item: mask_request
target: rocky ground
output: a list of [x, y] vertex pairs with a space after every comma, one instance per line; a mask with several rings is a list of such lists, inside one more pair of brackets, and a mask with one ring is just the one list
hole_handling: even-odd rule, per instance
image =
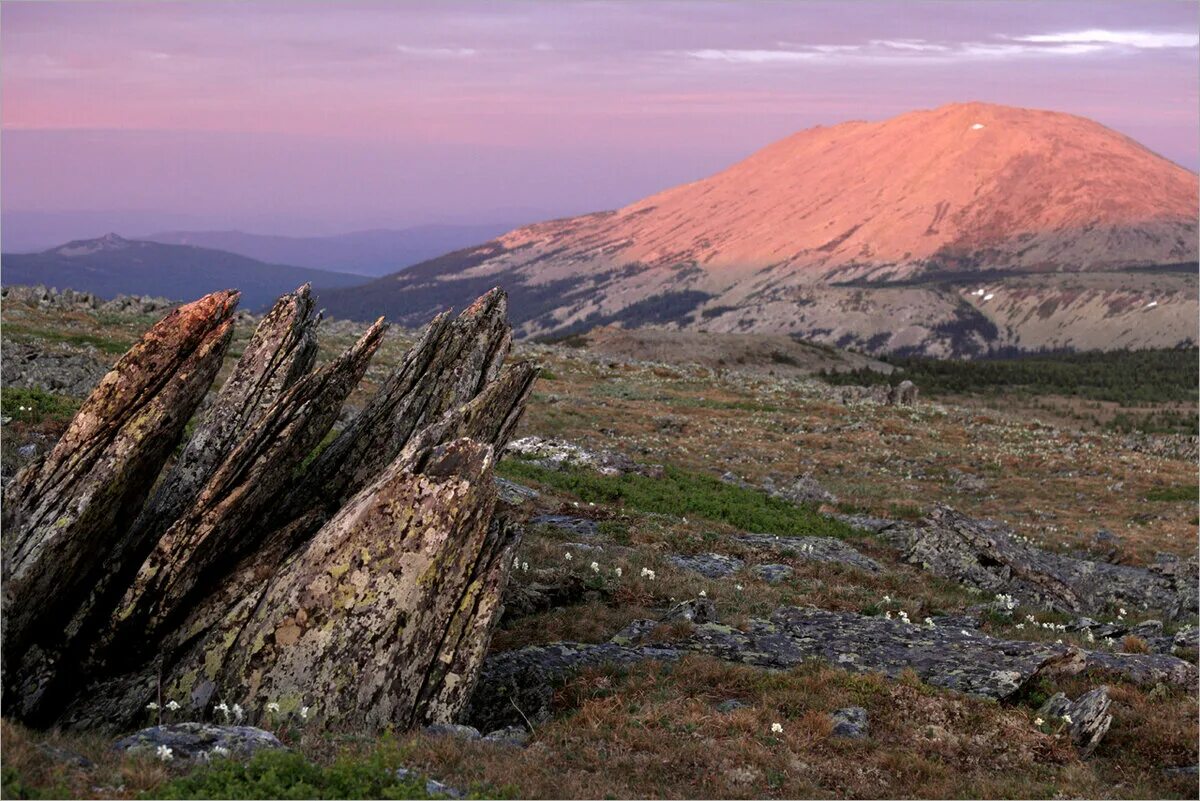
[[[764, 370], [628, 360], [578, 347], [525, 343], [516, 352], [543, 365], [529, 408], [499, 473], [508, 515], [526, 523], [499, 628], [465, 725], [379, 739], [350, 732], [310, 732], [298, 712], [267, 717], [271, 733], [165, 729], [127, 739], [119, 751], [99, 735], [32, 732], [5, 722], [5, 796], [44, 792], [101, 797], [214, 793], [210, 772], [245, 783], [253, 769], [224, 766], [221, 752], [290, 749], [271, 775], [296, 775], [326, 793], [407, 796], [464, 792], [521, 797], [1052, 797], [1195, 797], [1197, 791], [1196, 438], [1114, 434], [1041, 421], [1018, 400], [999, 410], [964, 402], [888, 404], [885, 397]], [[115, 307], [72, 296], [9, 292], [3, 302], [3, 480], [49, 449], [91, 384], [163, 311], [158, 302], [132, 298]], [[414, 337], [391, 330], [346, 408], [360, 408]], [[345, 348], [364, 326], [326, 320], [321, 327], [321, 361]], [[356, 790], [330, 779], [382, 767], [397, 781]], [[227, 373], [253, 327], [242, 320], [225, 367]], [[167, 708], [148, 712], [146, 723], [183, 724]], [[283, 793], [273, 785], [256, 784], [258, 793]]]

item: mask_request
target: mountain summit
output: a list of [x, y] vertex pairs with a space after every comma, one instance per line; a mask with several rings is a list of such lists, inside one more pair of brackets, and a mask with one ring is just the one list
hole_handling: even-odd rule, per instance
[[[806, 130], [774, 143], [716, 175], [661, 192], [622, 209], [522, 227], [484, 245], [429, 262], [362, 288], [329, 296], [330, 312], [369, 317], [378, 311], [414, 324], [430, 315], [438, 304], [468, 298], [486, 283], [498, 283], [514, 294], [513, 310], [527, 334], [548, 333], [599, 322], [702, 324], [715, 329], [810, 333], [830, 326], [798, 325], [817, 288], [853, 285], [880, 289], [960, 278], [1072, 273], [1110, 273], [1197, 261], [1197, 176], [1098, 123], [1074, 115], [969, 102], [909, 113], [881, 122], [852, 122]], [[858, 331], [839, 333], [841, 344], [865, 344]], [[889, 336], [871, 348], [906, 347]], [[975, 313], [952, 310], [955, 321]], [[981, 331], [980, 340], [1000, 340]]]

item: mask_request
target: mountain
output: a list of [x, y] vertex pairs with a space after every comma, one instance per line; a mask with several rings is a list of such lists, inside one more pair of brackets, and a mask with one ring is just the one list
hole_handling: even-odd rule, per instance
[[621, 209], [525, 226], [479, 246], [449, 254], [354, 289], [323, 293], [330, 314], [365, 319], [381, 313], [407, 324], [422, 322], [446, 305], [461, 305], [493, 283], [510, 290], [512, 311], [524, 335], [558, 334], [604, 323], [655, 324], [720, 331], [785, 333], [865, 350], [972, 356], [999, 347], [1137, 347], [1195, 340], [1198, 177], [1098, 123], [1073, 115], [968, 102], [909, 113], [881, 122], [851, 122], [799, 132], [708, 178], [665, 191]]
[[490, 224], [466, 225], [431, 224], [401, 229], [375, 229], [330, 236], [298, 237], [255, 234], [238, 231], [174, 231], [154, 234], [144, 239], [169, 244], [190, 245], [227, 251], [267, 262], [374, 276], [380, 276], [448, 252], [489, 240], [509, 230], [512, 225]]
[[219, 250], [125, 239], [112, 233], [96, 239], [79, 240], [36, 254], [2, 254], [0, 265], [4, 285], [42, 284], [91, 292], [104, 297], [126, 294], [154, 295], [180, 300], [189, 300], [219, 289], [236, 288], [242, 291], [241, 308], [256, 310], [271, 303], [280, 295], [308, 282], [316, 288], [346, 287], [365, 280], [359, 276], [263, 262]]

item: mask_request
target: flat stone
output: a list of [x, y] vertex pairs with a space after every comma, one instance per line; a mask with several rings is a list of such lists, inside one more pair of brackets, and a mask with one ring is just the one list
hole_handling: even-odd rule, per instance
[[847, 707], [835, 711], [831, 716], [834, 736], [851, 739], [861, 739], [866, 737], [869, 728], [867, 711], [861, 707]]
[[665, 622], [685, 621], [697, 624], [714, 623], [718, 622], [718, 618], [715, 603], [710, 599], [703, 597], [677, 603], [669, 609], [662, 619]]
[[425, 727], [423, 730], [426, 734], [434, 736], [446, 736], [464, 740], [477, 740], [481, 738], [480, 731], [474, 727], [466, 725], [449, 723], [437, 723]]
[[668, 557], [668, 561], [680, 568], [701, 574], [709, 578], [722, 578], [732, 574], [744, 566], [744, 562], [737, 558], [715, 553], [704, 553], [693, 555], [675, 555]]
[[507, 726], [490, 732], [482, 737], [482, 741], [500, 745], [519, 747], [525, 746], [530, 736], [530, 732], [523, 726]]
[[171, 759], [196, 759], [207, 760], [215, 756], [249, 756], [261, 750], [286, 750], [285, 746], [272, 733], [255, 727], [222, 725], [197, 722], [185, 722], [146, 728], [118, 740], [114, 744], [114, 748], [119, 751], [157, 755], [159, 748], [164, 746], [171, 749]]
[[659, 621], [644, 619], [637, 619], [629, 623], [610, 639], [611, 643], [626, 646], [643, 644], [647, 636], [659, 625]]
[[777, 563], [763, 564], [755, 565], [750, 569], [754, 574], [763, 580], [772, 585], [781, 583], [793, 575], [794, 569], [789, 565]]
[[729, 699], [719, 703], [715, 707], [716, 711], [723, 714], [728, 714], [740, 709], [747, 708], [749, 705], [737, 699]]
[[539, 514], [530, 519], [531, 524], [549, 526], [566, 532], [574, 536], [592, 537], [599, 533], [598, 522], [593, 519], [570, 515], [560, 514]]
[[864, 555], [842, 540], [828, 537], [783, 537], [765, 534], [749, 534], [736, 537], [737, 540], [751, 547], [806, 561], [843, 564], [872, 573], [880, 572], [883, 568], [878, 562]]

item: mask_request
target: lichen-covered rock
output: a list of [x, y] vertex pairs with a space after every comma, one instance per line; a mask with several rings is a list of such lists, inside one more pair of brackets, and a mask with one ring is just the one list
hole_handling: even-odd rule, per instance
[[[146, 728], [118, 740], [113, 744], [116, 750], [153, 756], [166, 760], [208, 760], [232, 757], [248, 757], [261, 750], [286, 750], [285, 746], [270, 732], [250, 726], [236, 726], [194, 722], [186, 722]], [[169, 753], [161, 749], [169, 749]]]
[[809, 561], [844, 564], [868, 572], [875, 573], [883, 570], [878, 562], [864, 555], [842, 540], [828, 537], [784, 537], [766, 534], [749, 534], [736, 537], [738, 541], [758, 550], [765, 550], [788, 557]]
[[673, 555], [668, 557], [668, 561], [679, 568], [700, 574], [706, 577], [716, 579], [731, 575], [744, 567], [744, 562], [738, 558], [716, 553], [703, 553], [691, 555]]
[[994, 523], [972, 519], [941, 505], [926, 518], [915, 524], [899, 523], [883, 531], [881, 535], [902, 550], [903, 558], [937, 575], [987, 592], [1010, 594], [1027, 604], [1048, 606], [1059, 611], [1076, 614], [1100, 614], [1116, 605], [1156, 610], [1171, 618], [1196, 613], [1196, 570], [1191, 569], [1168, 572], [1073, 558], [1046, 551], [1018, 539], [1010, 530]]
[[832, 732], [834, 736], [850, 739], [861, 739], [867, 736], [869, 727], [867, 711], [861, 707], [848, 707], [836, 710], [831, 716], [833, 727]]
[[1057, 693], [1045, 702], [1039, 710], [1039, 716], [1056, 718], [1066, 721], [1073, 742], [1082, 756], [1087, 756], [1093, 751], [1110, 728], [1113, 718], [1109, 711], [1111, 704], [1107, 687], [1101, 686], [1086, 693], [1073, 702], [1062, 693]]
[[[239, 295], [229, 291], [215, 293], [176, 310], [150, 329], [117, 363], [83, 404], [58, 443], [43, 461], [26, 468], [7, 490], [3, 506], [5, 705], [12, 714], [26, 714], [41, 702], [48, 678], [56, 671], [54, 656], [63, 629], [106, 570], [109, 554], [125, 552], [129, 528], [147, 494], [217, 372], [233, 332], [231, 318]], [[32, 648], [40, 657], [27, 660]]]
[[295, 706], [319, 698], [321, 717], [339, 725], [405, 728], [428, 722], [450, 722], [465, 703], [483, 655], [475, 638], [479, 632], [488, 633], [495, 622], [519, 532], [491, 523], [495, 499], [492, 447], [464, 439], [434, 449], [415, 464], [406, 463], [404, 454], [375, 482], [352, 499], [302, 550], [279, 569], [238, 638], [215, 682], [224, 697], [238, 699], [246, 709], [262, 709], [270, 700]]
[[756, 576], [770, 584], [779, 584], [791, 577], [794, 572], [793, 568], [785, 564], [773, 563], [761, 564], [755, 565], [750, 569]]
[[540, 493], [534, 489], [498, 476], [496, 480], [499, 500], [513, 506], [521, 506], [540, 497]]
[[4, 356], [0, 370], [3, 385], [8, 388], [39, 388], [53, 393], [73, 396], [86, 396], [109, 370], [109, 364], [97, 350], [85, 352], [65, 343], [46, 342], [30, 343], [4, 339], [2, 346]]
[[599, 530], [598, 522], [593, 519], [563, 514], [539, 514], [530, 518], [529, 522], [534, 525], [548, 526], [576, 537], [592, 537], [597, 535]]

